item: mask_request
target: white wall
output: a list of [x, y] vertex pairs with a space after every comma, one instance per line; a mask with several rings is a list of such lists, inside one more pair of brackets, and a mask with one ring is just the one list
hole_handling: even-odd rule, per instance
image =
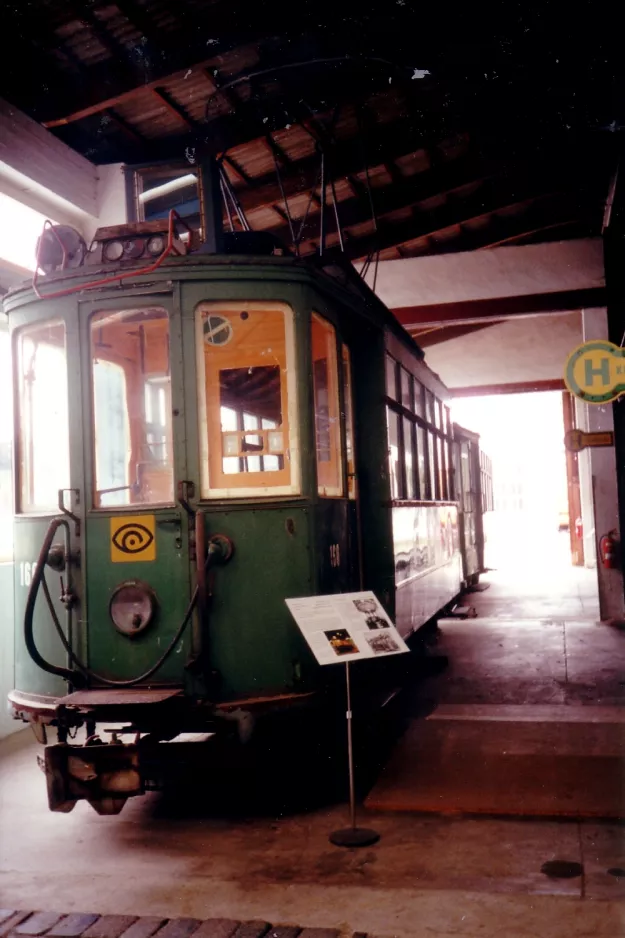
[[562, 379], [567, 356], [582, 340], [581, 312], [560, 313], [506, 321], [425, 349], [427, 363], [450, 389], [543, 380]]
[[0, 98], [0, 191], [60, 223], [70, 225], [78, 229], [88, 242], [98, 227], [126, 222], [126, 205], [122, 163], [98, 167], [67, 146], [33, 120]]
[[95, 167], [97, 171], [96, 199], [97, 215], [86, 223], [83, 234], [89, 243], [97, 228], [122, 224], [127, 221], [124, 164], [119, 163]]
[[58, 200], [62, 200], [70, 211], [95, 216], [97, 212], [96, 197], [96, 170], [95, 165], [74, 151], [37, 123], [4, 100], [0, 98], [0, 177], [5, 176], [16, 185], [23, 187], [23, 200], [39, 198], [49, 192]]
[[[429, 256], [418, 258], [379, 262], [376, 283], [376, 294], [392, 309], [414, 306], [440, 304], [602, 287], [605, 282], [601, 238], [518, 246], [501, 247], [471, 252]], [[371, 287], [375, 271], [371, 268], [366, 277]]]

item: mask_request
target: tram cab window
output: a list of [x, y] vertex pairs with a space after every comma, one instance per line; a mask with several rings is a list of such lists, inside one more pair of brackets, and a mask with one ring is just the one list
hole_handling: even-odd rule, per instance
[[237, 497], [249, 495], [293, 494], [299, 491], [296, 400], [294, 360], [293, 315], [288, 307], [258, 303], [218, 303], [202, 302], [196, 309], [196, 343], [198, 359], [202, 497]]
[[331, 323], [314, 313], [311, 320], [311, 342], [315, 428], [315, 439], [318, 493], [323, 496], [343, 496], [342, 458], [341, 449], [341, 430], [339, 408], [339, 388], [336, 332]]
[[45, 512], [57, 510], [59, 489], [70, 487], [67, 363], [64, 323], [56, 321], [26, 327], [17, 334], [16, 355], [19, 433], [17, 441], [19, 510], [23, 512]]
[[102, 508], [173, 503], [174, 498], [171, 387], [169, 356], [169, 318], [163, 308], [151, 307], [98, 313], [91, 318], [91, 340], [94, 453], [94, 508]]

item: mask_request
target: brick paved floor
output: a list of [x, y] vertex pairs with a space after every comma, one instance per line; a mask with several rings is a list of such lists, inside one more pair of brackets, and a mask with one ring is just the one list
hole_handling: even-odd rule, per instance
[[[340, 938], [338, 929], [307, 928], [290, 924], [276, 926], [260, 921], [239, 921], [221, 918], [214, 918], [202, 921], [194, 918], [180, 918], [168, 919], [154, 916], [98, 915], [91, 913], [77, 913], [63, 914], [55, 912], [0, 909], [0, 938]], [[361, 933], [356, 938], [367, 938]]]

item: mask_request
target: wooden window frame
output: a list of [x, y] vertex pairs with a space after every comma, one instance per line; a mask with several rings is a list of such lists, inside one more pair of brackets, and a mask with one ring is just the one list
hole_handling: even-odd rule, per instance
[[[295, 334], [295, 316], [293, 308], [289, 304], [279, 301], [250, 301], [243, 299], [232, 301], [214, 301], [206, 299], [197, 303], [194, 309], [196, 351], [198, 418], [198, 434], [200, 465], [200, 500], [207, 501], [220, 499], [269, 498], [280, 496], [296, 496], [301, 494], [301, 483], [298, 398], [297, 391], [297, 364]], [[205, 309], [210, 308], [212, 313], [226, 315], [240, 312], [243, 307], [248, 311], [261, 310], [279, 311], [283, 313], [285, 330], [286, 392], [287, 445], [290, 480], [288, 484], [270, 484], [272, 472], [266, 472], [268, 485], [213, 486], [210, 476], [210, 437], [206, 399], [206, 382], [202, 314]]]

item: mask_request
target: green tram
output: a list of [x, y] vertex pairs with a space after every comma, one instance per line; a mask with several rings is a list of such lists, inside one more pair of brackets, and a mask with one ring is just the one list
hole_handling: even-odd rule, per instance
[[[214, 254], [172, 249], [172, 217], [168, 233], [155, 237], [153, 221], [97, 233], [95, 250], [67, 266], [65, 245], [52, 228], [46, 235], [61, 244], [62, 257], [39, 282], [16, 289], [3, 299], [12, 338], [15, 403], [15, 508], [14, 541], [16, 647], [15, 684], [8, 701], [14, 716], [30, 723], [43, 744], [52, 725], [58, 740], [44, 749], [50, 809], [67, 812], [83, 797], [100, 813], [118, 813], [127, 798], [145, 791], [144, 755], [179, 734], [213, 732], [232, 725], [232, 715], [309, 703], [317, 699], [331, 670], [317, 667], [284, 603], [288, 597], [372, 589], [407, 637], [449, 603], [462, 588], [462, 562], [452, 460], [453, 432], [444, 385], [425, 363], [423, 353], [349, 264], [301, 260], [260, 244], [256, 253]], [[98, 733], [115, 722], [134, 734], [103, 743]], [[77, 727], [85, 727], [86, 742], [72, 742]]]

